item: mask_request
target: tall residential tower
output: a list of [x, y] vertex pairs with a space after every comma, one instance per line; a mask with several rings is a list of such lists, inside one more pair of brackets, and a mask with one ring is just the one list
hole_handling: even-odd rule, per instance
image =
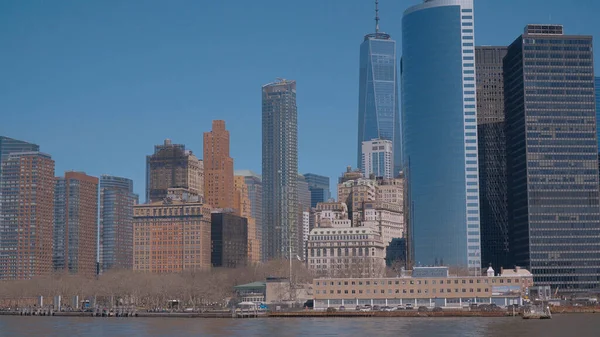
[[106, 271], [112, 268], [127, 269], [133, 269], [133, 206], [138, 203], [138, 196], [133, 193], [133, 181], [130, 179], [107, 175], [101, 175], [99, 183], [99, 237], [99, 252], [98, 256], [100, 265], [102, 271]]
[[408, 230], [412, 238], [413, 261], [418, 265], [447, 265], [468, 267], [474, 270], [480, 268], [479, 192], [475, 72], [474, 21], [473, 0], [428, 0], [423, 3], [409, 8], [404, 13], [402, 24], [403, 36], [403, 53], [401, 62], [403, 131], [404, 171], [407, 180]]
[[296, 86], [296, 81], [283, 79], [262, 86], [262, 157], [263, 201], [263, 255], [264, 259], [287, 258], [295, 257], [301, 253], [298, 243], [298, 207], [297, 203], [298, 157]]
[[15, 152], [5, 158], [1, 165], [3, 172], [0, 182], [0, 210], [3, 220], [0, 230], [0, 280], [20, 280], [52, 275], [53, 269], [52, 255], [53, 235], [54, 193], [54, 170], [55, 164], [49, 155], [38, 152]]

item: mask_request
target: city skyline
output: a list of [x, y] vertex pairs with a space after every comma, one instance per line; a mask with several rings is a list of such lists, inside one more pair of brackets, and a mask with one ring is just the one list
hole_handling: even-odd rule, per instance
[[[296, 79], [301, 89], [299, 124], [299, 172], [314, 172], [331, 178], [331, 189], [335, 196], [334, 179], [345, 166], [355, 165], [356, 147], [341, 144], [357, 144], [355, 131], [344, 133], [331, 132], [338, 129], [356, 130], [356, 113], [358, 89], [358, 47], [365, 34], [373, 32], [373, 1], [307, 1], [300, 4], [283, 4], [275, 9], [266, 1], [252, 3], [256, 8], [242, 2], [231, 4], [231, 20], [252, 21], [242, 32], [236, 24], [213, 33], [210, 28], [223, 9], [223, 3], [174, 5], [173, 14], [187, 25], [173, 24], [174, 16], [165, 17], [157, 4], [145, 3], [149, 18], [143, 25], [167, 24], [171, 27], [153, 38], [171, 41], [138, 66], [131, 64], [153, 48], [148, 42], [157, 29], [137, 30], [128, 23], [134, 7], [126, 3], [108, 31], [99, 31], [95, 27], [109, 12], [110, 6], [100, 3], [93, 13], [87, 4], [30, 5], [20, 3], [10, 7], [0, 3], [1, 35], [13, 47], [0, 57], [1, 64], [13, 64], [3, 71], [7, 80], [0, 91], [0, 109], [3, 113], [0, 134], [38, 144], [55, 159], [57, 172], [81, 170], [95, 176], [109, 174], [134, 179], [135, 194], [144, 196], [144, 162], [140, 160], [165, 138], [184, 144], [198, 155], [203, 151], [202, 137], [196, 130], [209, 131], [212, 119], [225, 119], [231, 134], [231, 156], [236, 162], [236, 168], [260, 172], [260, 102], [256, 95], [256, 87], [280, 75]], [[591, 14], [600, 6], [591, 2], [588, 10], [554, 1], [533, 0], [526, 3], [512, 0], [498, 3], [481, 2], [476, 4], [476, 15], [486, 19], [477, 22], [477, 45], [508, 45], [527, 23], [563, 23], [572, 34], [600, 35], [600, 27]], [[221, 37], [231, 39], [236, 48], [248, 49], [251, 38], [268, 30], [268, 24], [256, 24], [264, 18], [288, 11], [292, 5], [298, 17], [293, 21], [299, 28], [283, 24], [285, 36], [291, 36], [286, 45], [297, 55], [289, 59], [279, 57], [284, 52], [261, 42], [261, 52], [252, 52], [247, 61], [234, 67], [241, 77], [239, 98], [226, 108], [220, 106], [224, 93], [209, 88], [224, 86], [228, 79], [202, 65], [209, 64], [221, 67], [232, 59], [228, 55], [219, 60], [207, 54], [198, 59], [197, 48], [188, 56], [189, 42]], [[397, 55], [401, 54], [400, 18], [405, 9], [422, 1], [417, 0], [400, 3], [382, 0], [380, 6], [381, 28], [397, 41]], [[62, 25], [49, 29], [43, 24], [54, 22], [53, 16], [66, 10], [74, 5], [89, 23], [65, 14]], [[100, 57], [106, 49], [114, 49], [123, 57], [110, 68]], [[74, 38], [84, 34], [92, 37], [79, 46], [58, 39], [65, 34]], [[314, 153], [321, 142], [338, 144], [339, 152]], [[186, 125], [162, 123], [164, 116], [172, 113], [187, 120]], [[47, 42], [56, 46], [46, 58], [38, 55], [37, 50], [45, 47]], [[302, 45], [312, 42], [322, 51], [318, 54], [304, 52]], [[74, 126], [76, 120], [98, 126], [83, 132]], [[18, 38], [9, 34], [8, 27], [26, 27]], [[327, 33], [308, 22], [319, 23], [328, 28]], [[183, 57], [182, 62], [162, 61], [173, 57]], [[68, 54], [75, 51], [81, 57], [75, 60]], [[123, 140], [129, 144], [127, 151], [121, 151]], [[55, 123], [56, 117], [62, 117], [68, 123]], [[54, 80], [37, 81], [37, 75]], [[276, 57], [262, 60], [271, 51]], [[75, 70], [57, 73], [54, 68]], [[341, 9], [343, 14], [330, 18]], [[333, 93], [325, 87], [336, 87]], [[206, 73], [196, 77], [198, 70]], [[249, 12], [256, 18], [246, 18]], [[324, 68], [330, 76], [324, 78]], [[310, 137], [314, 131], [320, 137]], [[133, 90], [122, 90], [124, 85]], [[132, 45], [125, 50], [124, 43]]]

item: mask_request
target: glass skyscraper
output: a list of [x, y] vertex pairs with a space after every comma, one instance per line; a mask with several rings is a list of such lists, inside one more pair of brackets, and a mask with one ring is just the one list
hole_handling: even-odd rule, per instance
[[331, 197], [330, 188], [330, 181], [329, 177], [319, 175], [311, 173], [306, 173], [304, 176], [309, 185], [309, 189], [311, 194], [311, 207], [316, 207], [317, 203], [322, 202], [326, 202]]
[[489, 47], [476, 47], [475, 53], [476, 57], [477, 121], [479, 156], [481, 231], [482, 267], [487, 267], [490, 263], [495, 271], [509, 266], [509, 239], [507, 215], [506, 166], [506, 153], [504, 104], [503, 67], [503, 59], [507, 51], [507, 47]]
[[99, 183], [99, 246], [99, 262], [103, 272], [112, 268], [127, 269], [133, 269], [133, 207], [138, 201], [138, 196], [133, 193], [133, 181], [130, 179], [106, 175], [101, 175]]
[[360, 48], [359, 97], [358, 122], [357, 167], [362, 167], [362, 142], [376, 139], [389, 140], [393, 142], [394, 152], [394, 176], [398, 175], [401, 169], [401, 146], [397, 72], [396, 51], [396, 43], [388, 34], [376, 31], [376, 33], [366, 34]]
[[592, 36], [565, 36], [561, 25], [528, 25], [524, 33], [509, 46], [504, 62], [504, 83], [506, 122], [508, 189], [508, 221], [510, 225], [511, 249], [515, 264], [529, 269], [533, 273], [535, 285], [549, 286], [562, 292], [580, 292], [597, 291], [600, 281], [600, 220], [598, 166], [598, 142], [596, 134], [596, 122]]
[[272, 83], [267, 84], [262, 87], [262, 139], [263, 219], [263, 256], [266, 260], [291, 257], [301, 256], [301, 249], [298, 245], [298, 210], [297, 201], [298, 162], [296, 86], [296, 82], [282, 79]]
[[447, 265], [476, 268], [481, 266], [477, 129], [475, 76], [474, 17], [473, 0], [428, 0], [406, 10], [402, 20], [403, 38], [401, 69], [402, 90], [403, 158], [407, 183], [407, 207], [409, 231], [412, 240], [411, 255], [416, 265]]

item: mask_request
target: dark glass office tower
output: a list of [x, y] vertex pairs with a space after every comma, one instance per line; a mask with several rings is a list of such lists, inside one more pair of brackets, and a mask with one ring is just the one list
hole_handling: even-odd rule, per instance
[[508, 205], [511, 251], [516, 265], [528, 268], [533, 273], [535, 285], [548, 286], [563, 292], [586, 292], [599, 287], [600, 279], [600, 220], [598, 166], [592, 37], [563, 35], [563, 27], [559, 25], [528, 25], [523, 35], [518, 37], [509, 47], [504, 62], [504, 77], [506, 122], [508, 189]]
[[357, 152], [357, 167], [362, 167], [362, 142], [377, 139], [389, 140], [393, 142], [394, 162], [393, 176], [397, 176], [401, 170], [401, 146], [398, 89], [398, 83], [396, 53], [396, 42], [391, 39], [390, 35], [379, 31], [379, 23], [378, 10], [376, 6], [376, 26], [375, 33], [366, 34], [360, 48], [359, 81], [358, 137]]
[[509, 239], [507, 217], [506, 175], [506, 145], [505, 141], [503, 67], [503, 59], [507, 51], [507, 47], [475, 47], [477, 100], [477, 119], [479, 162], [480, 199], [482, 264], [485, 268], [491, 263], [495, 271], [509, 265]]
[[309, 189], [311, 194], [311, 207], [316, 207], [317, 203], [321, 202], [325, 202], [331, 197], [330, 188], [330, 181], [329, 177], [319, 175], [311, 173], [306, 173], [304, 176], [309, 185]]
[[283, 79], [262, 86], [262, 156], [263, 202], [263, 258], [267, 260], [281, 258], [294, 257], [301, 254], [300, 248], [297, 244], [298, 240], [297, 207], [298, 156], [297, 131], [296, 81]]

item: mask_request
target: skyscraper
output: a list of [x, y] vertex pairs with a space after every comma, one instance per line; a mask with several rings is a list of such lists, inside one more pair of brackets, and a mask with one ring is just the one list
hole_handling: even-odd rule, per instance
[[235, 193], [234, 191], [234, 208], [239, 216], [247, 219], [247, 229], [248, 233], [247, 238], [248, 239], [247, 246], [248, 251], [247, 253], [248, 263], [257, 263], [261, 262], [260, 238], [256, 220], [252, 216], [252, 207], [251, 200], [249, 196], [248, 184], [246, 184], [245, 177], [236, 175], [234, 178]]
[[411, 236], [415, 263], [425, 265], [441, 264], [475, 268], [480, 266], [479, 195], [475, 68], [473, 0], [428, 0], [405, 10], [402, 23], [403, 37], [403, 52], [401, 64], [404, 163], [407, 186], [409, 232]]
[[52, 258], [54, 199], [54, 162], [49, 155], [38, 152], [15, 152], [5, 158], [1, 165], [3, 172], [0, 182], [0, 211], [3, 216], [3, 222], [0, 228], [0, 280], [19, 280], [51, 275], [53, 268]]
[[[34, 144], [19, 140], [18, 140], [3, 136], [0, 136], [0, 163], [4, 162], [8, 157], [11, 153], [24, 152], [35, 152], [39, 151], [39, 145]], [[2, 173], [2, 169], [1, 164], [0, 167], [0, 176]]]
[[364, 141], [362, 145], [362, 162], [361, 169], [365, 177], [370, 177], [372, 173], [376, 177], [382, 177], [385, 179], [390, 179], [397, 176], [399, 173], [394, 174], [392, 170], [394, 166], [393, 161], [393, 145], [391, 141], [387, 140], [374, 139], [370, 141]]
[[[258, 254], [250, 254], [250, 261], [254, 262], [257, 258], [259, 262], [264, 260], [262, 247], [263, 243], [263, 223], [262, 210], [263, 212], [262, 203], [262, 180], [260, 175], [248, 170], [235, 171], [235, 176], [243, 179], [248, 191], [248, 197], [250, 201], [250, 206], [251, 218], [253, 218], [255, 222], [254, 227], [255, 233], [254, 237], [260, 249]], [[249, 222], [249, 231], [251, 231], [252, 226]], [[249, 237], [252, 237], [251, 232]], [[253, 256], [258, 255], [256, 258]], [[250, 248], [254, 249], [254, 246]]]
[[125, 178], [107, 175], [100, 176], [99, 191], [99, 247], [99, 261], [102, 271], [106, 271], [112, 268], [127, 269], [133, 269], [133, 207], [138, 201], [138, 196], [133, 193], [133, 181], [129, 179]]
[[494, 270], [498, 270], [502, 267], [509, 266], [509, 239], [507, 213], [506, 172], [506, 152], [504, 112], [503, 59], [507, 51], [507, 47], [475, 47], [477, 100], [477, 111], [479, 159], [480, 193], [481, 231], [482, 263], [485, 268], [491, 263]]
[[296, 81], [283, 79], [262, 86], [262, 157], [263, 201], [263, 259], [270, 259], [292, 257], [300, 253], [297, 243], [298, 234], [297, 199], [298, 159], [296, 88]]
[[196, 157], [190, 150], [186, 150], [185, 145], [181, 144], [172, 144], [170, 139], [166, 139], [163, 145], [156, 145], [153, 155], [147, 156], [146, 179], [146, 202], [154, 202], [161, 201], [167, 197], [168, 189], [173, 188], [185, 188], [189, 193], [202, 197], [204, 196], [204, 175], [203, 162]]
[[379, 31], [378, 1], [376, 1], [376, 26], [375, 33], [366, 34], [360, 48], [359, 94], [358, 123], [357, 168], [362, 166], [362, 142], [377, 139], [385, 139], [393, 142], [394, 158], [393, 176], [398, 175], [401, 170], [402, 146], [400, 132], [400, 125], [397, 70], [396, 65], [396, 42], [391, 39], [390, 35]]
[[[595, 92], [596, 100], [595, 98], [596, 106], [596, 120], [598, 121], [600, 117], [600, 77], [595, 77]], [[597, 123], [597, 134], [599, 146], [600, 148], [600, 127]]]
[[315, 207], [320, 202], [324, 202], [328, 201], [331, 197], [330, 186], [330, 181], [329, 177], [319, 175], [311, 173], [305, 173], [304, 176], [308, 184], [309, 189], [311, 194], [311, 207]]
[[228, 209], [234, 207], [233, 203], [234, 195], [233, 168], [233, 160], [229, 155], [230, 141], [229, 132], [225, 128], [225, 122], [221, 120], [214, 120], [212, 124], [212, 131], [204, 133], [204, 154], [203, 158], [204, 164], [204, 190], [206, 203], [215, 208]]
[[55, 271], [63, 271], [88, 277], [96, 276], [97, 248], [97, 238], [98, 230], [97, 226], [98, 208], [98, 178], [89, 176], [83, 172], [65, 172], [65, 177], [57, 177], [54, 196], [54, 233], [53, 260]]
[[549, 286], [562, 292], [580, 292], [597, 291], [600, 280], [600, 220], [598, 169], [598, 143], [596, 133], [596, 122], [592, 36], [564, 35], [562, 25], [528, 25], [524, 33], [509, 46], [504, 62], [504, 86], [506, 121], [508, 188], [508, 222], [510, 226], [510, 248], [516, 265], [526, 268], [533, 273], [536, 285]]

